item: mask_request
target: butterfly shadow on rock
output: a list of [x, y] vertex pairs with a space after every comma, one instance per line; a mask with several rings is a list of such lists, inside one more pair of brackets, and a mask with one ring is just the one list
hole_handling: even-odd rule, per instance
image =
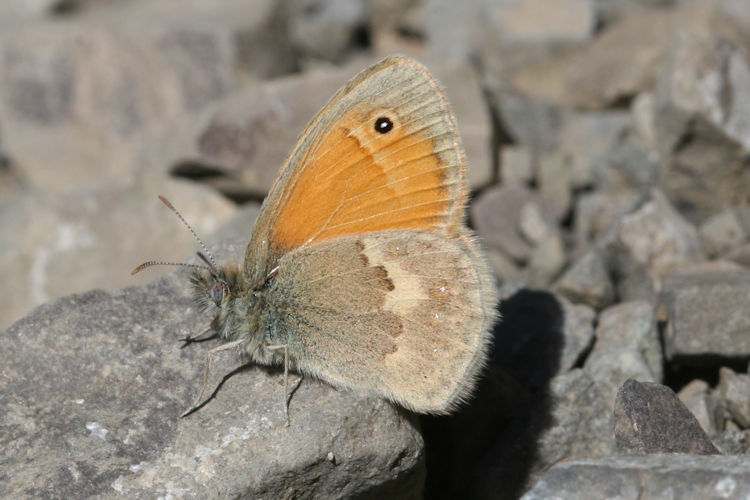
[[527, 488], [538, 452], [536, 443], [540, 435], [550, 424], [549, 383], [558, 371], [563, 342], [563, 309], [555, 297], [547, 292], [522, 289], [498, 305], [502, 318], [493, 330], [494, 341], [487, 367], [471, 401], [454, 414], [440, 417], [422, 416], [421, 421], [426, 447], [427, 475], [425, 494], [426, 499], [455, 498], [489, 498], [508, 499], [519, 498]]

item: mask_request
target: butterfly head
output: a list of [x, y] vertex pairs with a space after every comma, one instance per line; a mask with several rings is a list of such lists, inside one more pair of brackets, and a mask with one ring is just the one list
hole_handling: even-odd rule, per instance
[[241, 295], [242, 285], [238, 269], [231, 266], [219, 267], [214, 257], [205, 244], [183, 217], [165, 197], [159, 196], [160, 200], [175, 213], [199, 243], [203, 251], [196, 253], [203, 263], [199, 264], [193, 263], [157, 261], [147, 261], [135, 268], [130, 274], [135, 274], [148, 267], [156, 265], [164, 265], [186, 267], [194, 269], [191, 279], [193, 286], [195, 299], [201, 309], [207, 311], [215, 316], [213, 327], [223, 338], [230, 338], [236, 336], [236, 332], [243, 326], [235, 323], [244, 315], [238, 313], [242, 310], [242, 305], [236, 299]]
[[225, 268], [221, 269], [201, 269], [194, 272], [191, 279], [193, 285], [195, 298], [202, 310], [218, 312], [229, 304], [236, 295], [237, 287], [237, 271]]
[[212, 328], [222, 339], [235, 340], [255, 330], [251, 326], [258, 313], [259, 301], [255, 294], [247, 292], [247, 288], [243, 283], [239, 268], [228, 266], [217, 269], [198, 269], [192, 274], [191, 279], [195, 300], [199, 308], [209, 316], [213, 317]]

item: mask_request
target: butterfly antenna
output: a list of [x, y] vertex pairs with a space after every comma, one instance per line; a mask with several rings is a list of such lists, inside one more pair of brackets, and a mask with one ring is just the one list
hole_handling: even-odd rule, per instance
[[[201, 253], [197, 254], [207, 263], [210, 268], [209, 270], [213, 272], [217, 272], [218, 266], [211, 252], [210, 252], [205, 244], [176, 208], [163, 196], [159, 195], [158, 197], [168, 208], [172, 210], [189, 230], [201, 247], [204, 252], [206, 257], [203, 257]], [[197, 266], [202, 268], [205, 266]]]
[[212, 268], [206, 266], [194, 264], [172, 262], [156, 261], [148, 261], [141, 264], [134, 269], [131, 273], [131, 275], [134, 275], [146, 268], [157, 265], [178, 266], [183, 267], [187, 267], [206, 270], [213, 272]]
[[215, 267], [207, 258], [204, 254], [200, 252], [196, 252], [196, 254], [202, 261], [206, 263], [206, 264], [212, 271], [216, 271]]

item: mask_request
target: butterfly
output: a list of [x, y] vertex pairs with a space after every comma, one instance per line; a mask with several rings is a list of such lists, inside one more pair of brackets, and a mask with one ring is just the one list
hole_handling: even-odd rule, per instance
[[[228, 342], [208, 353], [207, 375], [212, 352], [238, 347], [253, 363], [285, 366], [285, 384], [290, 369], [324, 380], [334, 386], [390, 400], [416, 413], [448, 414], [469, 397], [487, 357], [498, 303], [492, 276], [475, 237], [465, 223], [468, 192], [465, 155], [450, 106], [438, 82], [422, 64], [403, 56], [391, 56], [361, 72], [339, 90], [312, 120], [297, 141], [263, 203], [241, 265], [218, 266], [207, 248], [191, 279], [197, 298], [213, 316], [211, 330]], [[149, 261], [136, 268], [133, 273], [160, 262]]]

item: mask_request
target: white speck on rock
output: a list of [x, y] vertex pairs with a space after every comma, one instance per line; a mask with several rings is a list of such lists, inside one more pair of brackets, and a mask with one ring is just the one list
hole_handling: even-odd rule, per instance
[[73, 477], [74, 481], [78, 481], [81, 475], [74, 461], [68, 467], [68, 469]]
[[90, 432], [90, 436], [94, 436], [99, 438], [106, 441], [106, 436], [109, 431], [101, 426], [96, 422], [89, 422], [84, 425]]
[[124, 444], [128, 444], [128, 445], [132, 444], [132, 442], [131, 437], [135, 435], [138, 432], [134, 429], [129, 429], [126, 437], [123, 441]]
[[122, 494], [124, 493], [123, 482], [123, 478], [122, 476], [118, 476], [118, 477], [111, 485], [112, 488], [119, 493]]
[[144, 466], [145, 462], [141, 462], [137, 464], [135, 464], [130, 466], [129, 469], [131, 472], [135, 473], [139, 472], [144, 469]]
[[222, 437], [221, 448], [225, 448], [234, 442], [238, 440], [246, 440], [250, 438], [253, 433], [247, 428], [231, 427], [228, 434]]
[[220, 455], [221, 451], [217, 449], [211, 447], [203, 446], [197, 446], [195, 453], [195, 457], [199, 459], [203, 459], [203, 458], [216, 455]]
[[717, 494], [721, 498], [730, 498], [737, 486], [737, 483], [735, 479], [731, 477], [726, 477], [719, 480], [714, 488]]

